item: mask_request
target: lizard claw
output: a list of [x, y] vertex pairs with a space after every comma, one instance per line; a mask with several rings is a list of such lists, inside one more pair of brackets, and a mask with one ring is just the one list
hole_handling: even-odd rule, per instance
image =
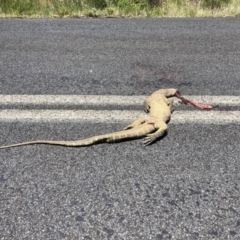
[[143, 142], [144, 146], [147, 146], [151, 144], [151, 143], [156, 139], [152, 137], [147, 135], [147, 137], [145, 137]]

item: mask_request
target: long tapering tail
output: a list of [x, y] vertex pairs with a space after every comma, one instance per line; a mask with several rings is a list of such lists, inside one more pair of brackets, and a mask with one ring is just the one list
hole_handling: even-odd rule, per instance
[[37, 144], [44, 144], [57, 145], [71, 147], [78, 147], [87, 146], [95, 144], [104, 142], [111, 143], [118, 142], [122, 140], [137, 138], [143, 137], [150, 133], [151, 133], [156, 130], [153, 124], [144, 124], [134, 128], [117, 132], [95, 136], [88, 138], [80, 140], [72, 141], [60, 141], [42, 140], [32, 141], [15, 144], [5, 146], [1, 146], [0, 149], [2, 149], [21, 146]]

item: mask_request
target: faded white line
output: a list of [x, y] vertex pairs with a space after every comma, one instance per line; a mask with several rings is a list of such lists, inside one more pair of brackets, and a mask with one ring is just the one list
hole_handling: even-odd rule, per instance
[[[70, 121], [76, 121], [115, 122], [128, 122], [144, 115], [143, 111], [125, 110], [100, 110], [33, 110], [17, 110], [11, 109], [0, 110], [0, 121]], [[128, 96], [106, 95], [0, 95], [0, 105], [4, 106], [7, 108], [13, 105], [19, 105], [23, 106], [28, 104], [35, 105], [72, 105], [70, 106], [79, 105], [117, 105], [121, 106], [134, 105], [141, 105], [147, 96]], [[214, 111], [175, 111], [172, 117], [171, 123], [184, 123], [188, 122], [211, 123], [240, 123], [240, 111]], [[240, 96], [199, 96], [193, 95], [184, 97], [200, 102], [215, 105], [221, 105], [240, 106]], [[177, 99], [174, 104], [178, 103]]]
[[[68, 122], [72, 121], [77, 122], [85, 121], [98, 122], [131, 122], [136, 119], [145, 115], [142, 111], [130, 110], [113, 110], [109, 111], [105, 110], [64, 110], [30, 110], [32, 111], [24, 110], [8, 110], [0, 110], [0, 121], [17, 121], [40, 122]], [[218, 124], [240, 123], [240, 111], [173, 111], [172, 118], [170, 123], [174, 124], [185, 123]]]
[[[8, 106], [9, 105], [17, 105], [15, 104], [24, 105], [28, 104], [37, 105], [58, 105], [56, 104], [63, 105], [61, 104], [68, 105], [82, 105], [80, 104], [89, 105], [119, 105], [123, 106], [130, 105], [142, 105], [143, 101], [148, 97], [146, 96], [129, 96], [107, 95], [0, 95], [0, 105]], [[228, 105], [235, 106], [240, 105], [240, 96], [216, 96], [200, 95], [202, 96], [194, 95], [184, 95], [184, 97], [203, 103], [211, 104], [216, 105]], [[179, 101], [175, 101], [176, 104]]]

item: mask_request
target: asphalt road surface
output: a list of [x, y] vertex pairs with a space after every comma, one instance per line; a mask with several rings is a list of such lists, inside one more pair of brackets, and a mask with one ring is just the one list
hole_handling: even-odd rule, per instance
[[119, 130], [143, 114], [141, 105], [144, 98], [159, 88], [177, 88], [190, 98], [215, 105], [212, 111], [199, 111], [190, 106], [176, 104], [167, 136], [148, 147], [142, 147], [142, 139], [114, 144], [100, 144], [89, 147], [74, 148], [46, 145], [34, 145], [0, 150], [0, 239], [157, 239], [240, 239], [240, 56], [240, 18], [192, 19], [44, 19], [38, 20], [12, 19], [0, 20], [0, 146], [38, 139], [53, 140], [74, 140]]

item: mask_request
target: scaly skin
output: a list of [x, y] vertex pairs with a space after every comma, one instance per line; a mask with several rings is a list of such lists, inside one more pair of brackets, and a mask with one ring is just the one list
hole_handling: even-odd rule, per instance
[[175, 89], [160, 89], [147, 98], [144, 103], [144, 111], [149, 113], [149, 117], [144, 117], [137, 120], [132, 123], [125, 128], [121, 131], [102, 135], [92, 137], [81, 140], [73, 141], [53, 141], [41, 140], [26, 142], [5, 146], [0, 147], [0, 149], [21, 146], [35, 144], [47, 144], [74, 147], [88, 146], [94, 144], [104, 142], [108, 143], [112, 143], [128, 139], [134, 139], [138, 138], [145, 137], [144, 142], [143, 142], [145, 146], [149, 145], [164, 134], [167, 129], [167, 123], [170, 119], [172, 111], [173, 101], [171, 97], [175, 96], [192, 104], [192, 102], [181, 97], [179, 92]]

